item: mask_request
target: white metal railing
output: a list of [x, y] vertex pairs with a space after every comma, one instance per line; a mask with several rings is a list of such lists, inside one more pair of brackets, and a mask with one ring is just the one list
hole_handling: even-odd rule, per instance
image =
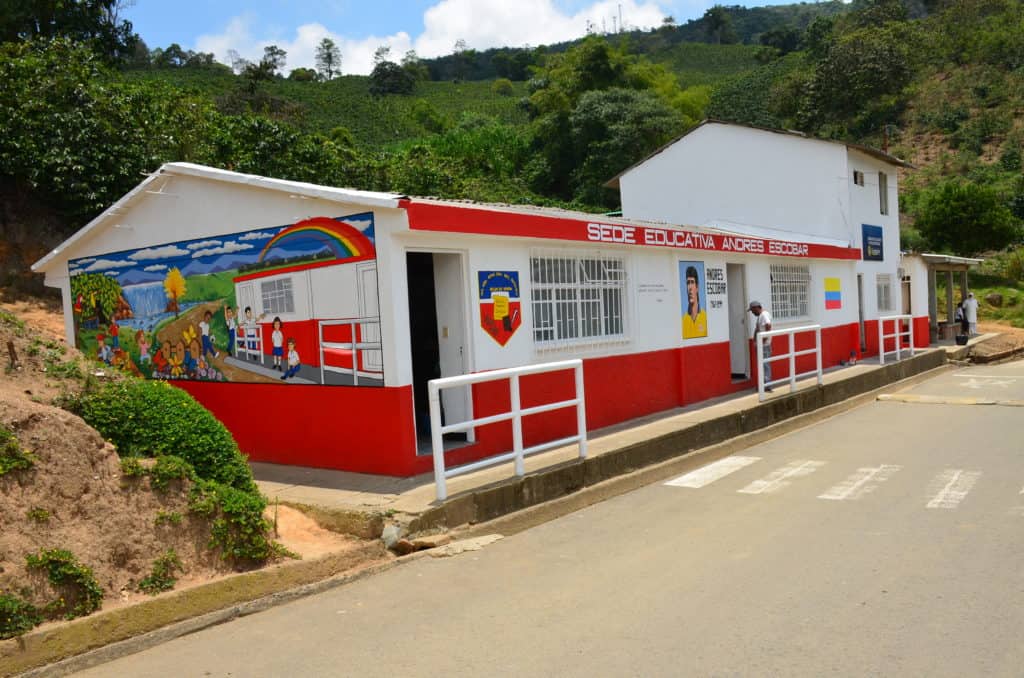
[[[793, 328], [774, 330], [758, 333], [755, 348], [757, 352], [757, 372], [759, 401], [763, 401], [765, 397], [765, 388], [788, 381], [792, 391], [795, 387], [797, 379], [813, 375], [817, 375], [817, 382], [819, 386], [823, 384], [823, 376], [821, 346], [821, 325], [808, 325]], [[763, 346], [775, 336], [788, 336], [788, 352], [764, 357]], [[789, 376], [765, 381], [765, 365], [783, 360], [788, 360], [789, 366]], [[794, 351], [795, 334], [814, 332], [815, 341], [814, 348], [798, 351]], [[798, 374], [796, 370], [796, 357], [812, 354], [816, 355], [816, 370]]]
[[[889, 354], [895, 354], [897, 362], [902, 359], [902, 337], [908, 337], [910, 357], [914, 357], [914, 344], [913, 317], [909, 315], [893, 315], [878, 318], [879, 339], [879, 359], [880, 365], [885, 365], [885, 356]], [[895, 339], [895, 348], [890, 351], [885, 351], [885, 339]], [[884, 333], [884, 326], [887, 321], [893, 321], [893, 332], [889, 334]], [[903, 320], [907, 321], [907, 330], [902, 329]]]
[[237, 327], [235, 342], [235, 355], [236, 357], [244, 353], [246, 358], [255, 358], [262, 361], [262, 346], [263, 340], [261, 327], [258, 325], [249, 326], [241, 325]]
[[[447, 497], [447, 479], [482, 468], [513, 460], [515, 476], [525, 475], [524, 457], [528, 455], [575, 443], [579, 444], [579, 458], [586, 458], [586, 424], [582, 359], [569, 360], [435, 379], [428, 381], [428, 394], [431, 425], [431, 437], [437, 500], [442, 501]], [[440, 390], [499, 380], [510, 380], [510, 407], [507, 412], [451, 424], [441, 425]], [[512, 421], [513, 443], [512, 451], [448, 469], [445, 468], [443, 437], [444, 433], [468, 431], [473, 428], [503, 421]], [[520, 399], [520, 376], [560, 371], [574, 370], [575, 398], [522, 409]], [[523, 417], [575, 406], [577, 415], [577, 435], [537, 445], [523, 449], [522, 421]]]
[[[374, 351], [379, 353], [382, 349], [381, 341], [360, 341], [359, 339], [367, 334], [363, 327], [377, 326], [376, 336], [380, 336], [379, 329], [379, 317], [354, 318], [318, 321], [318, 337], [321, 383], [325, 383], [325, 372], [329, 371], [344, 374], [351, 374], [353, 378], [353, 385], [358, 385], [360, 377], [379, 379], [383, 378], [383, 369], [367, 369], [367, 352]], [[350, 351], [352, 363], [351, 368], [327, 365], [325, 359], [325, 349], [336, 349]], [[349, 326], [350, 342], [325, 341], [324, 328], [332, 326]]]

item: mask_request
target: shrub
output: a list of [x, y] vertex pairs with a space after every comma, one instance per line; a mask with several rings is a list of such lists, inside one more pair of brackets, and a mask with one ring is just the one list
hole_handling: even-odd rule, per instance
[[8, 639], [25, 633], [41, 623], [42, 619], [37, 609], [29, 603], [13, 595], [0, 593], [0, 639]]
[[492, 83], [491, 90], [495, 95], [506, 97], [514, 95], [514, 87], [511, 81], [506, 78], [498, 78]]
[[51, 516], [50, 512], [46, 509], [41, 507], [33, 507], [27, 511], [26, 515], [28, 519], [34, 522], [42, 524], [43, 523], [48, 523]]
[[151, 574], [139, 581], [139, 589], [151, 595], [156, 595], [161, 592], [173, 589], [177, 579], [174, 575], [175, 571], [182, 571], [182, 564], [174, 549], [170, 549], [154, 561]]
[[120, 464], [121, 472], [124, 477], [141, 477], [146, 475], [146, 470], [141, 464], [137, 457], [126, 457], [121, 459]]
[[49, 616], [54, 617], [63, 616], [66, 620], [90, 614], [101, 607], [103, 592], [96, 580], [92, 569], [79, 563], [76, 557], [69, 551], [61, 549], [42, 550], [36, 555], [29, 554], [26, 558], [29, 569], [45, 570], [51, 584], [60, 592], [60, 597], [46, 605], [44, 609]]
[[192, 487], [189, 502], [189, 510], [212, 519], [210, 548], [220, 549], [222, 558], [239, 563], [260, 563], [280, 553], [280, 547], [267, 538], [271, 524], [262, 516], [267, 503], [261, 495], [239, 491], [235, 488], [213, 481], [199, 479]]
[[172, 455], [162, 455], [157, 458], [155, 465], [149, 471], [151, 485], [154, 489], [163, 490], [167, 488], [171, 481], [178, 481], [195, 478], [195, 473], [192, 466], [182, 458]]
[[115, 444], [120, 454], [146, 456], [174, 455], [190, 463], [198, 477], [217, 481], [249, 493], [258, 493], [245, 457], [226, 428], [209, 412], [184, 391], [159, 381], [129, 379], [107, 384], [92, 393], [85, 393], [73, 408], [105, 438]]
[[183, 517], [179, 512], [171, 512], [159, 511], [157, 514], [154, 522], [156, 526], [169, 525], [179, 525], [182, 523]]
[[12, 471], [30, 469], [36, 460], [31, 453], [22, 449], [14, 433], [0, 424], [0, 476]]

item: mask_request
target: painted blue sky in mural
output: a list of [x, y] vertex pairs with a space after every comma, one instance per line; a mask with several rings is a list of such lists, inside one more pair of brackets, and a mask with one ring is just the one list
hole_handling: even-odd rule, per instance
[[[69, 273], [73, 276], [85, 273], [102, 273], [116, 278], [122, 287], [163, 281], [169, 270], [176, 267], [187, 277], [233, 270], [244, 264], [251, 264], [266, 245], [273, 237], [292, 225], [286, 225], [264, 228], [229, 235], [198, 239], [78, 259], [69, 261]], [[268, 261], [318, 255], [330, 249], [323, 240], [312, 234], [308, 237], [286, 239], [269, 250], [263, 260]], [[373, 242], [374, 236], [372, 213], [336, 219], [360, 231]]]

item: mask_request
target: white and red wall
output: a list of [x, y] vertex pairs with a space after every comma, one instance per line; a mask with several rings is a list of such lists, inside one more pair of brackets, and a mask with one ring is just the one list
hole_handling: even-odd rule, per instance
[[[753, 387], [753, 379], [732, 380], [730, 333], [740, 323], [746, 339], [753, 333], [745, 304], [753, 297], [770, 304], [770, 263], [792, 261], [811, 267], [811, 313], [798, 324], [821, 323], [826, 368], [859, 351], [856, 279], [861, 266], [859, 242], [814, 231], [752, 235], [546, 210], [470, 205], [315, 187], [186, 165], [169, 165], [37, 265], [52, 286], [64, 288], [66, 315], [71, 318], [67, 260], [315, 218], [373, 211], [384, 385], [374, 387], [178, 382], [226, 424], [252, 460], [403, 476], [429, 471], [431, 457], [417, 453], [412, 355], [420, 338], [411, 334], [407, 263], [410, 252], [433, 256], [442, 376], [583, 357], [588, 430]], [[625, 335], [613, 341], [545, 348], [534, 342], [530, 271], [531, 256], [610, 253], [625, 260]], [[705, 270], [743, 266], [743, 284], [729, 286], [722, 308], [707, 309], [707, 337], [683, 340], [679, 261], [704, 261]], [[477, 277], [481, 271], [518, 272], [523, 323], [503, 346], [483, 330]], [[508, 425], [479, 427], [470, 443], [445, 455], [450, 466], [506, 449], [512, 438]], [[482, 417], [508, 405], [508, 386], [493, 383], [477, 386], [459, 404], [453, 400], [449, 412]], [[572, 396], [571, 374], [527, 376], [522, 385], [523, 406]], [[570, 410], [528, 418], [523, 430], [527, 445], [564, 436], [574, 430], [574, 414]], [[839, 310], [825, 310], [823, 279], [840, 278], [844, 303]], [[806, 212], [807, 224], [829, 209], [823, 204]], [[747, 339], [747, 375], [755, 375]], [[874, 285], [865, 288], [865, 299], [874, 299]], [[349, 304], [345, 292], [339, 292], [338, 304]], [[347, 308], [326, 315], [349, 317]], [[777, 364], [775, 376], [786, 375], [786, 367]], [[325, 298], [324, 280], [315, 299]]]

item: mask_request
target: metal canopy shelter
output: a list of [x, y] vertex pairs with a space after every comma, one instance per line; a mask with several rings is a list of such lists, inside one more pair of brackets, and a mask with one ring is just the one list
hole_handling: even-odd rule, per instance
[[951, 338], [942, 336], [942, 332], [938, 316], [937, 293], [937, 280], [939, 274], [945, 274], [947, 279], [946, 292], [946, 312], [945, 327], [951, 327], [954, 323], [954, 274], [959, 272], [960, 286], [960, 298], [965, 299], [969, 291], [967, 272], [970, 267], [982, 263], [983, 259], [962, 257], [951, 255], [927, 253], [923, 253], [919, 255], [928, 264], [929, 298], [929, 311], [931, 342], [941, 338]]

